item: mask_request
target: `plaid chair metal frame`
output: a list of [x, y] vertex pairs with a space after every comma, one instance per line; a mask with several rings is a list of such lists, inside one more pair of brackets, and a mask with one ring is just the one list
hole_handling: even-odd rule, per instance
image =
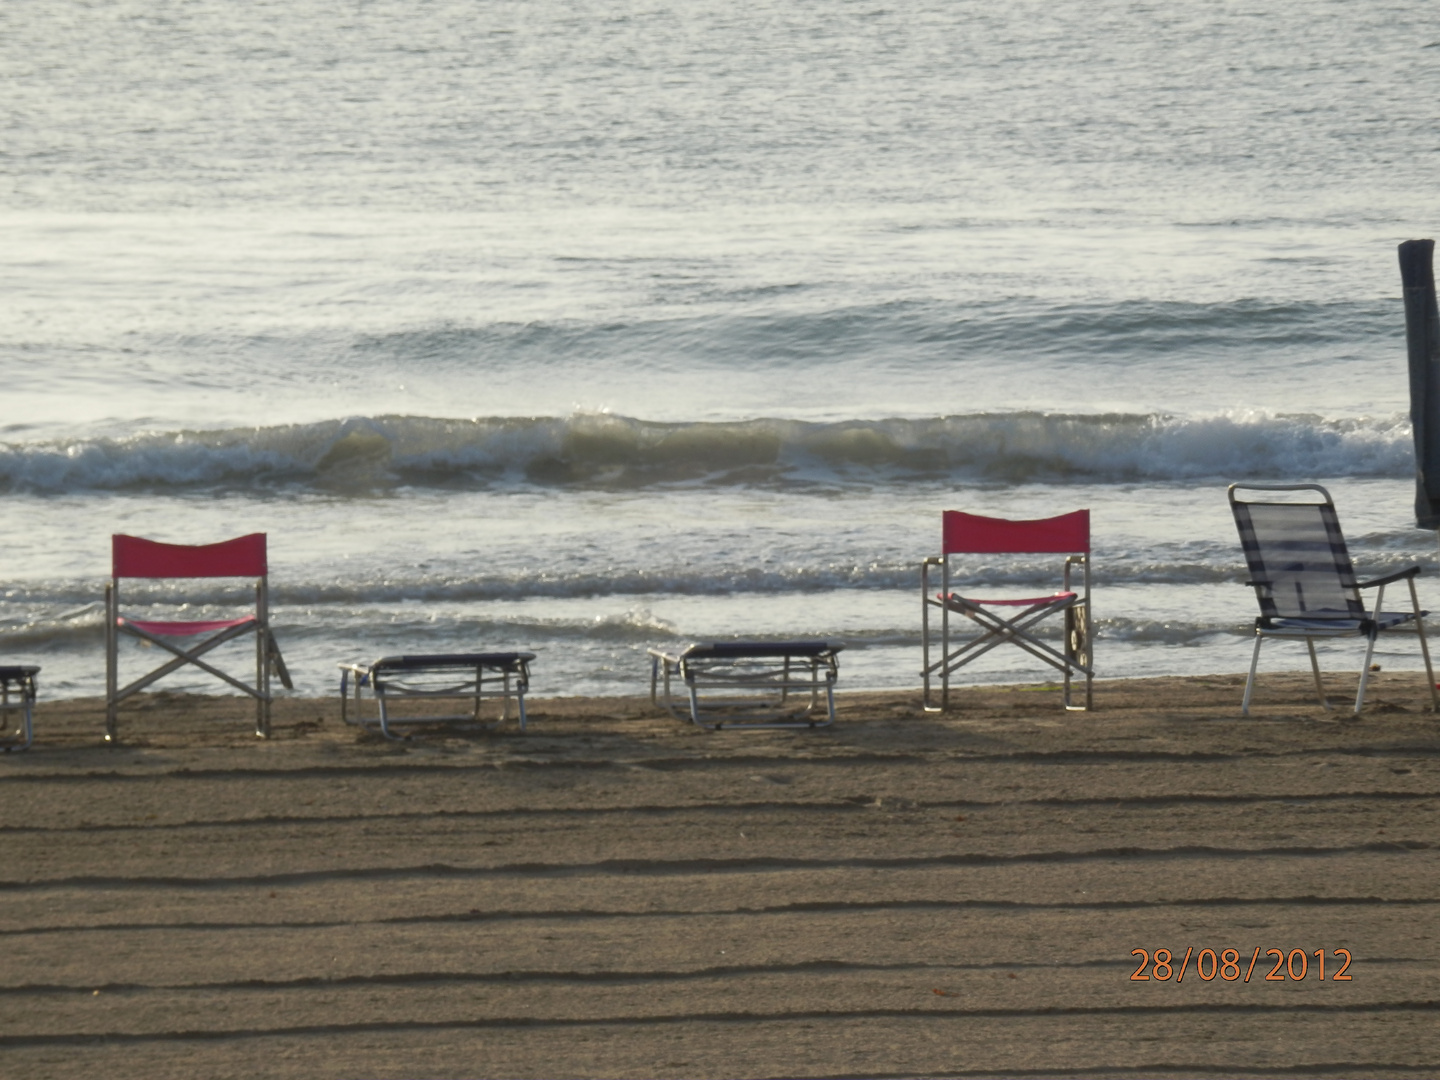
[[[270, 726], [270, 677], [273, 672], [287, 690], [294, 687], [270, 628], [268, 598], [268, 567], [266, 533], [256, 533], [209, 545], [170, 544], [121, 534], [112, 535], [112, 579], [106, 588], [106, 742], [118, 738], [118, 704], [186, 664], [197, 667], [257, 700], [256, 735], [268, 738]], [[255, 610], [237, 618], [201, 620], [138, 619], [120, 612], [122, 579], [200, 579], [230, 577], [255, 579]], [[220, 645], [253, 632], [256, 638], [256, 672], [253, 686], [221, 670], [201, 657]], [[173, 655], [159, 667], [121, 687], [119, 683], [119, 637], [131, 636]], [[179, 647], [171, 638], [203, 638], [187, 650]]]
[[[1013, 644], [1063, 673], [1063, 706], [1070, 711], [1087, 711], [1093, 706], [1093, 639], [1091, 627], [1090, 511], [1079, 510], [1049, 518], [1025, 520], [995, 518], [949, 510], [942, 514], [942, 555], [925, 559], [921, 566], [923, 708], [934, 713], [948, 709], [950, 678], [956, 670], [1002, 644]], [[983, 599], [964, 596], [952, 590], [953, 556], [979, 554], [1063, 554], [1060, 591], [1047, 595], [1014, 599]], [[1063, 639], [1059, 649], [1035, 635], [1036, 626], [1055, 615], [1064, 618]], [[1072, 704], [1072, 678], [1085, 676], [1085, 704]], [[978, 627], [978, 634], [966, 637], [957, 628], [952, 615], [963, 616]], [[940, 593], [932, 593], [931, 568], [940, 567]], [[931, 622], [934, 608], [941, 612], [938, 636]], [[938, 679], [940, 690], [938, 704], [932, 696], [932, 682]], [[1078, 592], [1071, 572], [1081, 570]], [[994, 608], [1015, 611], [1007, 618]], [[940, 658], [932, 660], [932, 651], [938, 650]]]
[[[1415, 582], [1422, 569], [1417, 565], [1365, 582], [1357, 580], [1330, 492], [1318, 484], [1235, 484], [1228, 487], [1228, 497], [1244, 553], [1261, 614], [1255, 620], [1255, 643], [1241, 711], [1249, 716], [1261, 647], [1266, 638], [1303, 639], [1307, 645], [1317, 696], [1326, 709], [1331, 708], [1323, 689], [1314, 641], [1356, 636], [1367, 638], [1354, 709], [1357, 716], [1363, 707], [1374, 649], [1380, 634], [1411, 625], [1419, 640], [1433, 710], [1440, 708], [1423, 620], [1428, 613], [1420, 608]], [[1407, 612], [1386, 612], [1383, 606], [1386, 586], [1404, 580], [1408, 586], [1412, 609]], [[1374, 608], [1367, 609], [1360, 591], [1375, 588]], [[1248, 492], [1268, 493], [1260, 498], [1247, 497]]]

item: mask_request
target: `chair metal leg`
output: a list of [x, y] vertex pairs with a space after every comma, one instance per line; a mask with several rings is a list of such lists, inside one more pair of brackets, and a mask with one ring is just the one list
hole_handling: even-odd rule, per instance
[[106, 715], [105, 742], [115, 742], [118, 734], [118, 658], [117, 653], [118, 647], [116, 623], [117, 610], [114, 582], [106, 586], [105, 595], [106, 698]]
[[1318, 661], [1313, 639], [1305, 638], [1312, 667], [1312, 672], [1317, 696], [1323, 708], [1328, 711], [1331, 707], [1324, 692]]
[[1094, 635], [1093, 616], [1090, 599], [1091, 593], [1091, 565], [1088, 553], [1083, 562], [1084, 590], [1084, 601], [1082, 607], [1082, 619], [1084, 626], [1084, 647], [1081, 658], [1083, 660], [1086, 676], [1086, 711], [1093, 710], [1094, 648]]
[[392, 734], [388, 722], [388, 711], [384, 685], [372, 680], [372, 686], [377, 706], [380, 730], [383, 737], [388, 740], [401, 741], [406, 741], [406, 737], [402, 734]]
[[[922, 709], [927, 712], [938, 711], [938, 707], [932, 704], [931, 693], [930, 628], [929, 567], [939, 560], [928, 558], [922, 562], [920, 580], [922, 608]], [[653, 674], [652, 676], [652, 699], [653, 695]]]
[[256, 660], [257, 720], [256, 737], [268, 738], [270, 731], [271, 709], [271, 698], [269, 681], [272, 668], [268, 619], [268, 591], [263, 580], [256, 584], [256, 608], [257, 612], [256, 639]]
[[258, 626], [256, 634], [256, 685], [258, 692], [256, 702], [256, 736], [262, 738], [267, 737], [269, 732], [269, 694], [268, 679], [270, 667], [268, 653], [268, 645], [264, 626]]
[[271, 676], [278, 679], [283, 687], [290, 690], [294, 689], [292, 680], [273, 633], [267, 629], [267, 635], [269, 646], [269, 654]]
[[[1063, 670], [1063, 706], [1068, 711], [1090, 711], [1093, 706], [1093, 667], [1090, 662], [1090, 644], [1088, 611], [1085, 606], [1069, 608], [1065, 614], [1066, 666]], [[1085, 702], [1083, 706], [1071, 704], [1073, 664], [1074, 669], [1082, 670], [1086, 676]]]
[[1359, 716], [1363, 706], [1374, 649], [1378, 633], [1373, 625], [1367, 636], [1367, 647], [1360, 676], [1358, 690], [1354, 708], [1354, 715]]
[[[527, 717], [525, 697], [528, 687], [528, 680], [517, 676], [516, 691], [518, 710], [518, 719], [519, 729], [522, 733], [527, 730]], [[508, 714], [508, 695], [504, 704]], [[507, 696], [508, 694], [508, 674], [507, 676]]]
[[1064, 612], [1064, 637], [1065, 645], [1064, 654], [1068, 665], [1063, 669], [1062, 684], [1062, 703], [1064, 710], [1073, 711], [1077, 708], [1071, 704], [1071, 685], [1072, 673], [1068, 663], [1074, 660], [1077, 652], [1076, 623], [1076, 614], [1073, 607]]
[[943, 600], [941, 606], [941, 656], [942, 660], [940, 673], [941, 683], [941, 712], [948, 712], [949, 684], [951, 643], [950, 636], [950, 595], [949, 564], [947, 559], [942, 565], [942, 594]]
[[1256, 640], [1242, 704], [1242, 716], [1248, 717], [1256, 677], [1256, 673], [1263, 636], [1257, 631]]
[[1413, 575], [1408, 581], [1415, 617], [1416, 629], [1418, 634], [1427, 677], [1427, 685], [1432, 701], [1432, 712], [1440, 712], [1440, 693], [1437, 688], [1427, 641], [1425, 629], [1414, 581]]

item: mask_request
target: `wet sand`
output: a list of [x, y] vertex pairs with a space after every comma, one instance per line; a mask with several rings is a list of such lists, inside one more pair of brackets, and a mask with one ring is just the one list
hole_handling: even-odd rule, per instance
[[[93, 700], [41, 704], [35, 749], [0, 757], [4, 853], [0, 911], [0, 1074], [7, 1077], [1086, 1076], [1424, 1076], [1440, 1069], [1440, 725], [1414, 673], [1380, 673], [1363, 719], [1346, 718], [1352, 679], [1335, 678], [1336, 712], [1319, 709], [1305, 675], [1266, 675], [1253, 717], [1239, 718], [1242, 676], [1097, 683], [1094, 713], [1063, 713], [1055, 689], [1007, 686], [962, 692], [946, 717], [923, 714], [916, 693], [843, 694], [833, 729], [705, 733], [656, 712], [645, 699], [533, 700], [529, 733], [425, 734], [397, 745], [340, 723], [336, 700], [280, 701], [272, 740], [254, 739], [249, 705], [235, 698], [153, 694], [122, 713], [122, 746], [101, 745], [103, 707]], [[1239, 953], [1239, 979], [1195, 966], [1204, 948]], [[1154, 949], [1175, 954], [1169, 979], [1155, 978]], [[1150, 951], [1149, 981], [1133, 981], [1137, 948]], [[1301, 979], [1267, 980], [1281, 954]]]

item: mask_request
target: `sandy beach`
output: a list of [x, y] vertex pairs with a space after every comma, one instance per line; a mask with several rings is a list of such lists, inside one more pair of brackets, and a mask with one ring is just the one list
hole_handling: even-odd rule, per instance
[[[0, 758], [5, 853], [0, 922], [0, 1072], [9, 1077], [954, 1076], [1420, 1076], [1440, 1064], [1439, 721], [1423, 709], [1421, 679], [1385, 672], [1361, 721], [1317, 707], [1301, 674], [1267, 676], [1253, 718], [1239, 718], [1240, 676], [1100, 682], [1093, 714], [1061, 712], [1056, 690], [1016, 686], [969, 691], [945, 718], [922, 713], [916, 693], [840, 694], [840, 720], [831, 730], [704, 733], [657, 713], [645, 699], [534, 699], [529, 733], [428, 734], [394, 745], [340, 723], [335, 699], [279, 702], [273, 739], [256, 741], [240, 699], [154, 694], [122, 714], [123, 746], [101, 746], [102, 705], [86, 699], [41, 704], [35, 749]], [[1237, 951], [1238, 975], [1200, 955]], [[1154, 950], [1171, 950], [1170, 978], [1155, 969]]]
[[[1266, 644], [1255, 715], [1239, 715], [1259, 582], [1324, 612], [1299, 561], [1340, 552], [1338, 529], [1302, 533], [1277, 574], [1251, 572], [1231, 485], [1324, 487], [1375, 611], [1439, 610], [1440, 392], [1427, 385], [1431, 305], [1421, 269], [1437, 231], [1437, 2], [1099, 3], [417, 3], [41, 2], [1, 7], [0, 487], [11, 522], [0, 586], [0, 664], [41, 667], [34, 748], [0, 754], [0, 1080], [790, 1077], [1440, 1077], [1440, 722], [1409, 634], [1381, 637], [1365, 716], [1349, 716], [1364, 643], [1321, 642], [1336, 709], [1316, 705], [1299, 642]], [[650, 648], [842, 641], [834, 727], [704, 732], [652, 706]], [[342, 723], [339, 663], [478, 652], [533, 653], [529, 730], [423, 731], [400, 743]], [[1054, 647], [1066, 634], [1022, 599], [1084, 592], [1096, 710], [1068, 714], [1040, 653], [974, 645], [953, 713], [926, 714], [919, 689], [939, 593], [996, 601]], [[262, 741], [244, 688], [263, 621], [293, 678]], [[118, 743], [106, 744], [104, 693], [236, 632], [124, 705]], [[1008, 522], [963, 541], [946, 511]]]

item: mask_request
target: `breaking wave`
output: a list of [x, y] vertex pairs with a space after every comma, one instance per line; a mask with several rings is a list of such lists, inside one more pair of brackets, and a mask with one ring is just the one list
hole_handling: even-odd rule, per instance
[[566, 417], [453, 419], [399, 416], [362, 417], [308, 424], [221, 430], [155, 431], [129, 437], [0, 444], [0, 490], [43, 494], [90, 490], [314, 487], [339, 491], [385, 487], [481, 487], [501, 485], [638, 487], [687, 483], [779, 485], [941, 479], [1006, 482], [1110, 482], [1248, 478], [1264, 476], [1404, 478], [1414, 469], [1409, 420], [1403, 416], [1349, 418], [1239, 411], [1203, 417], [1151, 414], [980, 413], [928, 418], [814, 422], [766, 418], [735, 422], [657, 423], [618, 415], [582, 413]]

